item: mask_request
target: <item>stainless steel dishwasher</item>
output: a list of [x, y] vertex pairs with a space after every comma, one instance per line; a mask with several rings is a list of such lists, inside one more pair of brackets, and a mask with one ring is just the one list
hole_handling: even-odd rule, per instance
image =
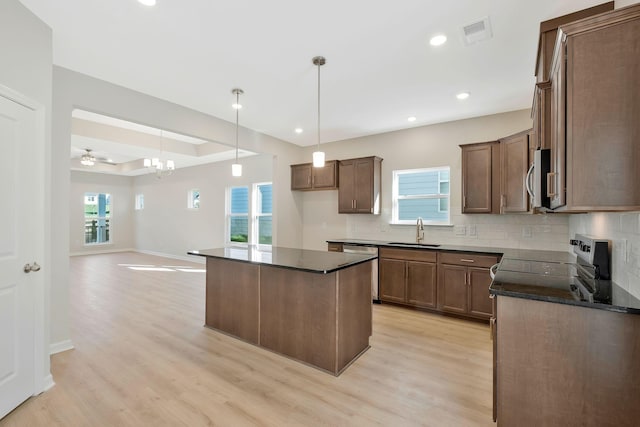
[[[378, 246], [365, 246], [359, 245], [343, 244], [343, 253], [352, 253], [372, 255], [378, 256]], [[372, 264], [372, 301], [375, 303], [380, 303], [379, 294], [378, 271], [378, 260], [376, 259]]]

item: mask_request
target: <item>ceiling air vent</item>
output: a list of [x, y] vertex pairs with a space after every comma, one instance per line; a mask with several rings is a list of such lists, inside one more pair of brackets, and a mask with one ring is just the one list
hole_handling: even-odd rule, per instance
[[485, 18], [481, 20], [467, 25], [462, 28], [462, 33], [464, 44], [468, 46], [476, 43], [482, 41], [490, 39], [492, 37], [492, 33], [490, 21], [489, 17], [485, 17]]

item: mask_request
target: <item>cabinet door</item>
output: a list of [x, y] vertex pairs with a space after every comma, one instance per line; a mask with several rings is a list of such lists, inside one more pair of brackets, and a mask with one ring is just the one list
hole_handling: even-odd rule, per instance
[[380, 296], [381, 300], [386, 301], [402, 303], [406, 302], [405, 262], [400, 260], [386, 259], [381, 258], [379, 261], [379, 275], [380, 281], [379, 285], [380, 291]]
[[491, 282], [489, 271], [487, 268], [482, 268], [468, 267], [468, 277], [467, 281], [469, 288], [469, 304], [468, 302], [469, 313], [475, 316], [488, 319], [492, 317], [493, 313], [493, 308], [492, 299], [490, 298], [489, 289]]
[[[462, 172], [463, 188], [462, 213], [493, 213], [493, 195], [492, 191], [493, 185], [493, 143], [488, 144], [477, 144], [466, 146], [462, 146]], [[496, 169], [499, 165], [495, 165]]]
[[551, 153], [550, 172], [548, 176], [547, 193], [550, 198], [551, 208], [557, 208], [565, 205], [565, 172], [566, 160], [565, 105], [565, 52], [563, 44], [557, 53], [558, 57], [554, 63], [551, 73], [551, 101], [550, 110], [551, 120], [550, 143]]
[[306, 190], [311, 189], [312, 164], [300, 164], [298, 165], [291, 165], [291, 190]]
[[312, 185], [313, 189], [330, 189], [338, 187], [337, 180], [337, 161], [327, 161], [324, 167], [320, 168], [312, 168]]
[[436, 308], [437, 304], [436, 298], [437, 276], [436, 274], [437, 268], [437, 263], [413, 262], [407, 262], [407, 303], [420, 307]]
[[355, 160], [339, 161], [339, 181], [340, 183], [338, 195], [338, 213], [351, 213], [355, 211], [355, 175], [356, 171], [355, 164]]
[[501, 192], [502, 196], [501, 205], [501, 213], [507, 213], [528, 212], [528, 194], [525, 185], [525, 180], [529, 166], [528, 158], [529, 154], [528, 130], [527, 133], [522, 133], [509, 137], [505, 138], [500, 141], [501, 165]]
[[467, 313], [468, 302], [467, 267], [452, 265], [441, 264], [439, 270], [438, 290], [437, 294], [438, 302], [438, 308], [443, 311], [458, 313]]
[[363, 213], [373, 213], [373, 159], [358, 159], [355, 163], [355, 182], [354, 207], [356, 212]]

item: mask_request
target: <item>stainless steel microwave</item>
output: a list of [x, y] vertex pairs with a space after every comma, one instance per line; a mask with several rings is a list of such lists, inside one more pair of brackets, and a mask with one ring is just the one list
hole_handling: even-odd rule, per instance
[[539, 149], [534, 152], [534, 160], [530, 167], [525, 180], [526, 187], [531, 199], [531, 204], [533, 208], [545, 208], [550, 209], [550, 199], [547, 192], [547, 175], [550, 171], [551, 149]]

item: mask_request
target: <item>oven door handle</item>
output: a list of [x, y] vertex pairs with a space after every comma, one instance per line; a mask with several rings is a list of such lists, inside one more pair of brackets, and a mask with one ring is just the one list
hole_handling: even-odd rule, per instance
[[531, 180], [535, 167], [535, 163], [532, 163], [526, 175], [525, 182], [526, 189], [531, 198], [531, 199], [535, 199], [535, 196], [531, 187]]
[[491, 279], [495, 279], [495, 275], [498, 267], [499, 265], [499, 263], [495, 263], [497, 264], [492, 265], [489, 270]]

